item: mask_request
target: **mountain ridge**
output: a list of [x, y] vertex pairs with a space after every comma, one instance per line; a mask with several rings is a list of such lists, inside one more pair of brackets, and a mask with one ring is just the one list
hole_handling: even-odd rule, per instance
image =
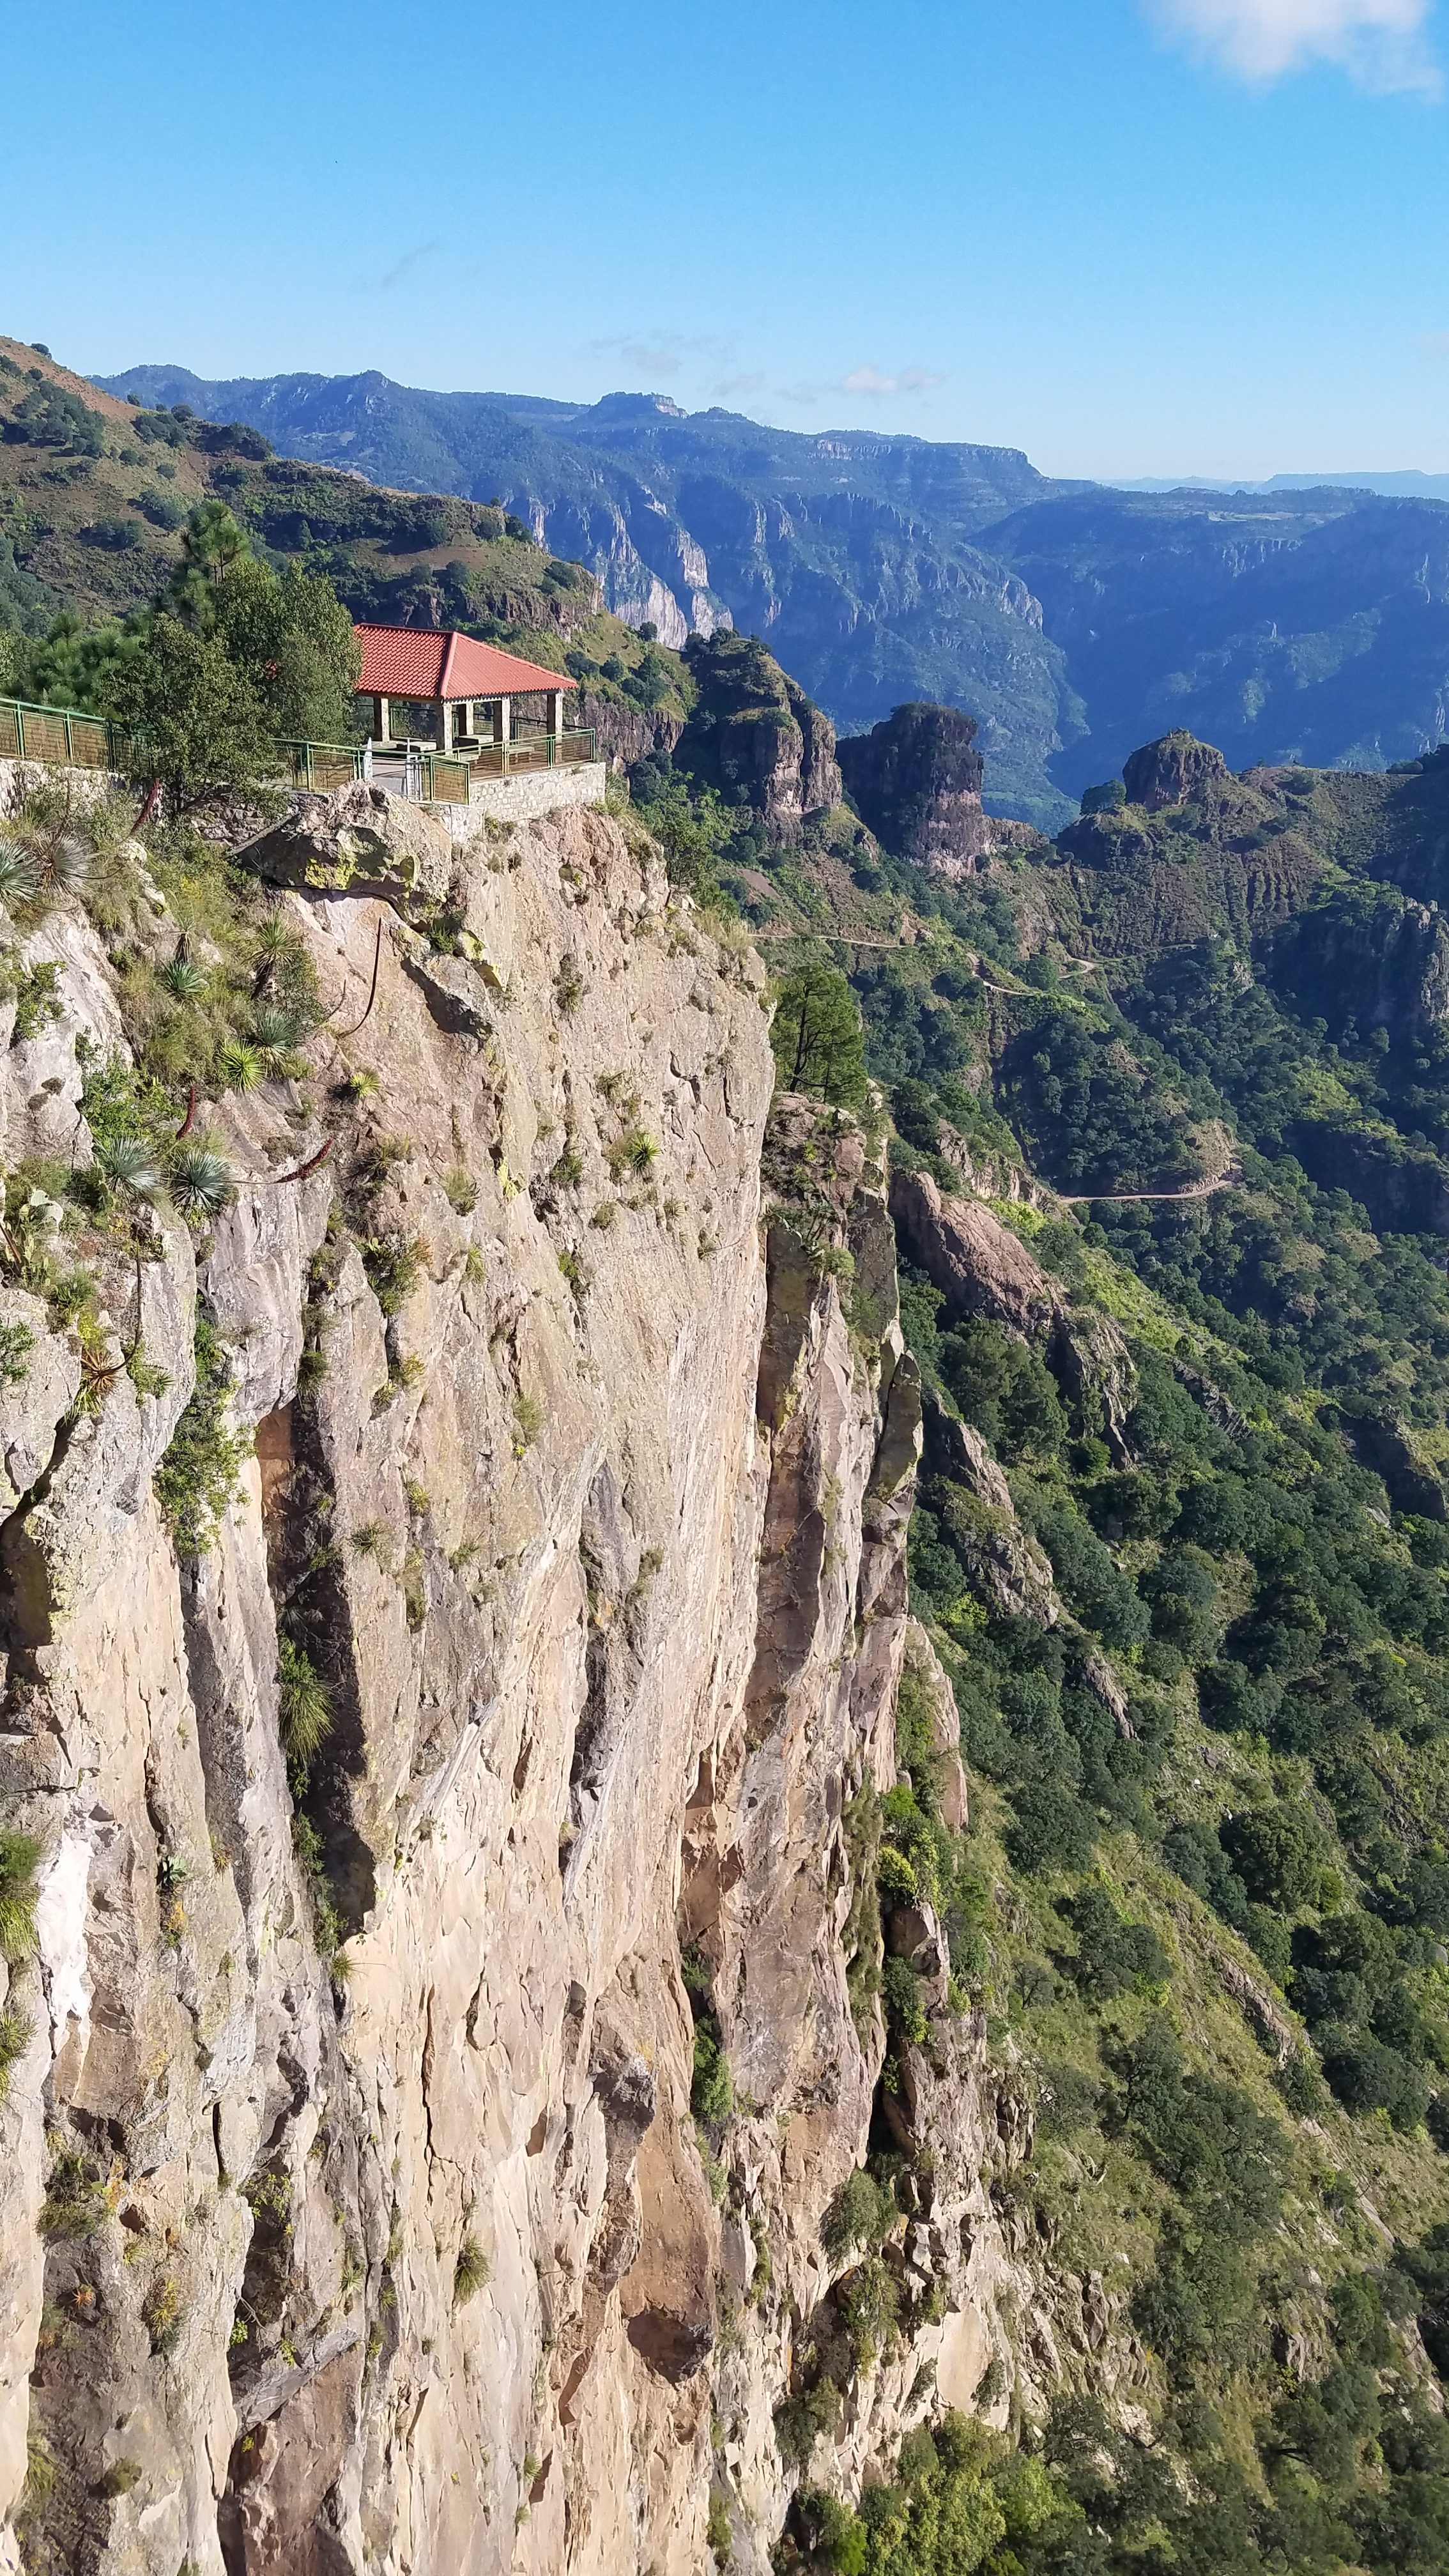
[[1222, 742], [1234, 766], [1291, 761], [1380, 768], [1434, 748], [1449, 707], [1449, 505], [1416, 481], [1392, 492], [1284, 475], [1264, 488], [1179, 485], [1163, 492], [1045, 477], [1020, 450], [865, 430], [807, 433], [769, 428], [721, 408], [686, 414], [667, 394], [614, 393], [591, 405], [509, 394], [445, 394], [398, 386], [380, 373], [207, 380], [170, 366], [132, 369], [105, 379], [111, 390], [246, 420], [290, 454], [363, 472], [383, 485], [503, 501], [553, 553], [585, 562], [616, 614], [674, 644], [729, 623], [760, 634], [842, 733], [863, 733], [906, 700], [946, 703], [976, 718], [987, 766], [986, 806], [1057, 831], [1069, 822], [1083, 789], [1119, 767], [1134, 745], [1178, 722]]

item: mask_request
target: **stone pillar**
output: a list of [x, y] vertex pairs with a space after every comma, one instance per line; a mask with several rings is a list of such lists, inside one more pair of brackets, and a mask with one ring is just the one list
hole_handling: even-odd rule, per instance
[[373, 706], [372, 738], [379, 742], [386, 742], [389, 738], [390, 716], [390, 699], [385, 695], [374, 695]]
[[558, 736], [563, 730], [564, 693], [560, 690], [551, 690], [545, 694], [545, 729], [548, 734]]
[[507, 743], [511, 738], [511, 698], [502, 695], [495, 703], [493, 717], [493, 740], [497, 743]]
[[439, 700], [438, 742], [441, 753], [448, 754], [452, 746], [452, 712], [450, 704], [445, 700]]

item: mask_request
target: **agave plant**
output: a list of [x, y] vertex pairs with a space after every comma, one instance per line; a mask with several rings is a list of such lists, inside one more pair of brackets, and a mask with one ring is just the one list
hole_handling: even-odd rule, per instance
[[151, 1146], [141, 1137], [123, 1135], [101, 1140], [96, 1146], [94, 1159], [97, 1167], [112, 1186], [142, 1200], [154, 1198], [163, 1188], [163, 1177], [159, 1162]]
[[0, 839], [0, 903], [11, 909], [23, 908], [36, 904], [41, 892], [40, 872], [32, 852], [21, 842], [7, 835]]
[[225, 1088], [245, 1092], [254, 1090], [264, 1075], [265, 1069], [260, 1051], [254, 1046], [241, 1042], [235, 1042], [223, 1047], [218, 1056], [218, 1068]]
[[176, 1206], [189, 1218], [202, 1219], [218, 1214], [236, 1194], [236, 1177], [225, 1157], [205, 1135], [180, 1142], [172, 1157], [169, 1178], [170, 1194]]
[[194, 1002], [203, 998], [208, 986], [208, 977], [205, 971], [188, 958], [176, 957], [159, 970], [159, 981], [173, 998], [182, 1002]]

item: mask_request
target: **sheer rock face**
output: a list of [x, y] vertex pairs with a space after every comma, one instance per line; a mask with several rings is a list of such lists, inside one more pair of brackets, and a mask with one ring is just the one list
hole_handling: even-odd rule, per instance
[[[94, 1410], [71, 1416], [78, 1364], [34, 1300], [5, 1307], [36, 1335], [28, 1374], [0, 1403], [8, 1689], [0, 1745], [3, 1815], [42, 1844], [36, 1958], [0, 1973], [31, 2032], [0, 2113], [0, 2502], [15, 2505], [31, 2436], [51, 2465], [25, 2541], [33, 2576], [218, 2576], [689, 2571], [703, 2564], [715, 2415], [724, 2425], [742, 2569], [764, 2571], [790, 2489], [772, 2431], [798, 2324], [829, 2286], [819, 2219], [865, 2148], [884, 2035], [851, 2017], [844, 1940], [856, 1894], [850, 1803], [894, 1778], [893, 1699], [908, 1636], [902, 1556], [920, 1437], [920, 1380], [900, 1341], [884, 1185], [851, 1121], [790, 1102], [764, 1226], [759, 1175], [771, 1074], [758, 962], [717, 946], [600, 814], [540, 822], [472, 864], [464, 958], [439, 957], [376, 896], [294, 889], [281, 896], [351, 1037], [319, 1032], [312, 1124], [283, 1084], [225, 1101], [216, 1118], [242, 1187], [206, 1237], [166, 1217], [139, 1282], [146, 1355], [168, 1383], [143, 1394], [120, 1369]], [[179, 1563], [151, 1482], [191, 1393], [198, 1295], [232, 1358], [231, 1420], [255, 1441], [214, 1546]], [[701, 1954], [739, 2098], [719, 2200], [689, 2111], [695, 2041], [681, 1946]], [[332, 1727], [312, 1763], [300, 1848], [283, 1744], [277, 1614], [327, 1683]], [[841, 2468], [879, 2467], [926, 2404], [909, 2351], [859, 2395]], [[114, 1021], [105, 953], [77, 914], [62, 941], [60, 1038]], [[956, 2265], [958, 2369], [991, 2341], [992, 2254]], [[322, 1867], [346, 1946], [330, 1966], [309, 1881]], [[407, 1249], [410, 1278], [379, 1307], [378, 1245]], [[120, 1351], [138, 1321], [120, 1281], [112, 1308]]]

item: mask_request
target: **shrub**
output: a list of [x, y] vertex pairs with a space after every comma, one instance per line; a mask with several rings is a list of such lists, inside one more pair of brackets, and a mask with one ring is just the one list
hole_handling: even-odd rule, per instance
[[888, 2027], [896, 2039], [902, 2043], [920, 2045], [927, 2038], [928, 2028], [921, 1981], [907, 1960], [892, 1956], [885, 1961], [882, 1976], [882, 1994]]
[[1157, 1935], [1149, 1926], [1120, 1917], [1104, 1889], [1090, 1884], [1071, 1900], [1066, 1910], [1078, 1937], [1077, 1957], [1063, 1962], [1084, 1996], [1098, 2005], [1130, 1990], [1142, 1992], [1167, 1985], [1171, 1972], [1171, 1960]]
[[454, 2306], [466, 2304], [491, 2278], [491, 2264], [470, 2233], [463, 2238], [455, 2263], [453, 2291]]
[[822, 2379], [809, 2389], [790, 2396], [775, 2410], [774, 2423], [781, 2458], [802, 2468], [807, 2466], [818, 2438], [834, 2434], [843, 2412], [843, 2392], [828, 2379]]
[[1349, 2110], [1360, 2113], [1383, 2108], [1396, 2129], [1407, 2132], [1424, 2123], [1429, 2101], [1429, 2087], [1419, 2070], [1401, 2052], [1370, 2037], [1327, 2051], [1323, 2070], [1335, 2095]]
[[1312, 1820], [1299, 1805], [1250, 1810], [1223, 1823], [1220, 1839], [1253, 1898], [1282, 1912], [1295, 1913], [1317, 1897], [1325, 1855], [1320, 1837]]
[[820, 2230], [822, 2246], [833, 2261], [840, 2262], [859, 2246], [873, 2246], [881, 2242], [895, 2224], [898, 2214], [895, 2199], [864, 2170], [859, 2168], [848, 2177], [823, 2217]]
[[733, 2085], [727, 2059], [719, 2040], [705, 2020], [696, 2025], [694, 2036], [691, 2110], [693, 2117], [706, 2129], [719, 2127], [731, 2117], [734, 2109]]

